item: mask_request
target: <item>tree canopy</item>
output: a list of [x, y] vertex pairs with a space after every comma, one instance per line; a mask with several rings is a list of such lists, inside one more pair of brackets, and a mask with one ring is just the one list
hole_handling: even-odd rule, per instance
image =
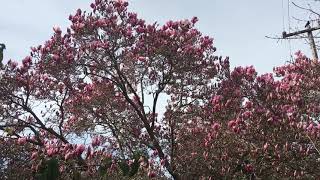
[[[319, 70], [320, 64], [305, 57], [301, 52], [297, 52], [295, 62], [275, 68], [273, 73], [258, 75], [253, 66], [230, 68], [229, 58], [215, 55], [216, 49], [213, 45], [213, 39], [204, 35], [195, 28], [196, 17], [189, 20], [169, 21], [165, 24], [147, 23], [135, 14], [127, 10], [128, 2], [122, 1], [96, 0], [91, 6], [92, 12], [83, 12], [79, 9], [74, 15], [70, 15], [69, 20], [73, 23], [64, 34], [59, 27], [53, 27], [53, 36], [42, 45], [31, 48], [31, 55], [23, 59], [21, 64], [11, 60], [1, 69], [0, 86], [0, 143], [0, 175], [6, 179], [18, 177], [45, 179], [155, 179], [186, 179], [191, 178], [200, 179], [241, 178], [245, 179], [268, 178], [315, 178], [319, 176], [319, 134], [320, 126], [318, 122], [319, 110]], [[166, 99], [165, 114], [159, 114], [159, 107], [161, 98]]]

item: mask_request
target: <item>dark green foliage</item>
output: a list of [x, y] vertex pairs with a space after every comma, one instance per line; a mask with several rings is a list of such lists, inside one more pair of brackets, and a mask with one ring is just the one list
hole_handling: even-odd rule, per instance
[[43, 162], [41, 165], [41, 167], [38, 174], [36, 176], [38, 180], [57, 180], [59, 176], [59, 167], [58, 160], [54, 158], [52, 158], [48, 160]]
[[118, 162], [119, 167], [121, 170], [123, 174], [123, 176], [128, 176], [130, 171], [130, 168], [128, 164], [125, 160], [122, 160]]
[[138, 160], [136, 160], [131, 164], [130, 168], [129, 177], [131, 177], [135, 175], [138, 171], [140, 166], [140, 164]]
[[101, 163], [101, 165], [98, 170], [100, 176], [105, 177], [103, 176], [107, 176], [107, 169], [111, 167], [112, 163], [112, 159], [108, 157], [104, 159]]
[[122, 172], [123, 176], [127, 176], [132, 177], [137, 174], [138, 171], [140, 166], [139, 158], [141, 157], [141, 153], [135, 153], [133, 156], [133, 160], [134, 160], [132, 164], [129, 166], [126, 160], [122, 160], [118, 162], [118, 164]]
[[130, 169], [131, 167], [129, 175], [131, 177], [135, 175], [138, 171], [140, 166], [140, 164], [139, 160], [141, 155], [139, 154], [141, 153], [136, 153], [134, 156], [134, 162], [132, 163]]

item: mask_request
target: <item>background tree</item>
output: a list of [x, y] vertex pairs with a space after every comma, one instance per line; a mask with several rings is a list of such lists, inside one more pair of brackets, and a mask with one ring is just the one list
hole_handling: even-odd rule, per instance
[[[179, 135], [180, 139], [179, 158], [177, 164], [181, 165], [185, 162], [190, 162], [188, 168], [181, 166], [178, 171], [187, 176], [221, 178], [227, 178], [262, 179], [269, 178], [273, 179], [294, 177], [299, 178], [313, 179], [319, 176], [319, 122], [319, 83], [318, 79], [319, 63], [313, 63], [301, 53], [297, 53], [297, 58], [293, 64], [278, 67], [273, 70], [277, 77], [277, 81], [271, 73], [258, 76], [253, 67], [237, 67], [229, 74], [228, 79], [221, 83], [221, 87], [213, 97], [211, 103], [207, 108], [206, 119], [203, 113], [195, 116], [179, 115], [182, 119], [188, 118], [192, 119], [189, 124], [185, 124], [184, 131]], [[185, 144], [194, 144], [186, 147]]]

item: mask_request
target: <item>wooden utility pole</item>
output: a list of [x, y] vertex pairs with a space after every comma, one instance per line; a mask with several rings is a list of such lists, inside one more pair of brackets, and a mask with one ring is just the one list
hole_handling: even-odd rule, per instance
[[320, 28], [320, 27], [316, 27], [312, 28], [311, 27], [309, 24], [305, 27], [307, 28], [303, 30], [290, 33], [288, 33], [288, 34], [284, 31], [282, 35], [284, 39], [289, 38], [287, 37], [295, 36], [300, 34], [307, 33], [309, 41], [310, 47], [312, 51], [313, 59], [313, 61], [317, 61], [318, 60], [318, 56], [316, 46], [312, 32], [316, 30], [319, 30]]

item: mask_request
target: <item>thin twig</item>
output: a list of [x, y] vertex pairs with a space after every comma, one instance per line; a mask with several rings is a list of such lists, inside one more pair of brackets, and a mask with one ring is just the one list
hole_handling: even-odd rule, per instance
[[308, 140], [309, 139], [314, 147], [320, 156], [320, 152], [313, 141], [307, 133]]
[[310, 8], [306, 8], [296, 4], [297, 3], [292, 2], [293, 5], [301, 9], [306, 10], [310, 12], [319, 16], [320, 16], [320, 14], [316, 12]]

